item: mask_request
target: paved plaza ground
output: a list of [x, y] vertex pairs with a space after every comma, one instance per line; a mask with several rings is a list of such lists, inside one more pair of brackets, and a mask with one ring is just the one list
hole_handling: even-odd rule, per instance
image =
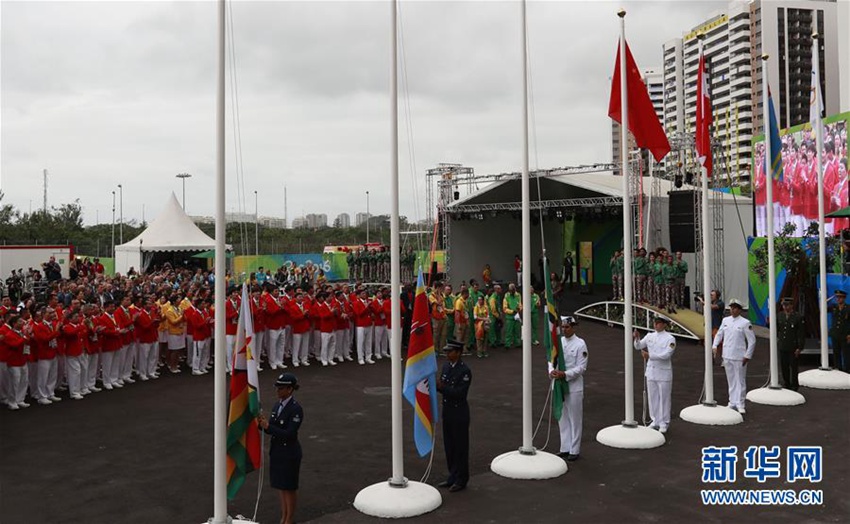
[[[490, 359], [466, 358], [472, 369], [471, 479], [467, 491], [444, 494], [440, 509], [410, 522], [735, 522], [847, 522], [850, 512], [850, 414], [850, 393], [802, 389], [807, 404], [783, 408], [749, 404], [744, 424], [730, 427], [703, 427], [679, 420], [678, 411], [698, 401], [702, 384], [702, 349], [692, 342], [681, 342], [674, 357], [673, 420], [666, 445], [654, 450], [631, 451], [608, 448], [595, 442], [596, 432], [623, 419], [623, 330], [584, 320], [578, 332], [588, 342], [590, 358], [585, 380], [584, 434], [581, 457], [564, 477], [546, 481], [516, 481], [498, 477], [488, 470], [492, 458], [521, 444], [521, 351], [492, 350]], [[0, 411], [0, 522], [7, 524], [205, 522], [212, 512], [212, 376], [192, 377], [185, 373], [156, 380], [45, 407], [35, 406], [18, 412]], [[316, 365], [296, 370], [302, 389], [296, 393], [306, 412], [300, 435], [304, 450], [297, 522], [345, 523], [378, 521], [354, 510], [351, 503], [360, 489], [390, 476], [390, 363], [386, 359], [372, 366], [343, 365], [328, 369]], [[786, 484], [784, 478], [763, 483], [741, 478], [744, 465], [743, 450], [752, 445], [779, 445], [784, 450], [787, 445], [822, 445], [825, 468], [821, 484]], [[747, 489], [823, 489], [824, 503], [819, 506], [704, 507], [699, 492], [708, 486]], [[701, 483], [701, 447], [734, 445], [739, 448], [738, 480], [734, 485], [710, 486]], [[404, 404], [405, 475], [419, 481], [428, 461], [417, 457], [413, 446], [411, 410]], [[533, 413], [535, 424], [544, 406], [548, 384], [542, 347], [534, 349]], [[754, 361], [749, 366], [748, 387], [760, 387], [767, 379], [768, 353], [766, 340], [759, 339]], [[255, 472], [229, 507], [231, 514], [252, 515], [259, 476]], [[256, 518], [263, 523], [275, 523], [279, 517], [277, 494], [267, 486], [267, 473]], [[265, 409], [273, 405], [275, 371], [260, 373]], [[438, 438], [431, 484], [443, 480], [446, 471], [442, 444]], [[635, 413], [641, 415], [642, 363], [635, 355]], [[724, 370], [716, 366], [714, 375], [719, 401], [727, 401]], [[533, 443], [542, 448], [550, 428], [545, 419]], [[547, 450], [558, 452], [557, 424], [553, 422]], [[806, 358], [804, 368], [814, 367], [818, 360]]]

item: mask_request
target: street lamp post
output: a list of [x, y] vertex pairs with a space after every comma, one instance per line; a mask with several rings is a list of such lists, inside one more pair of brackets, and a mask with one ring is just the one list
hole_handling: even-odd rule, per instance
[[175, 176], [182, 180], [182, 206], [185, 212], [186, 208], [185, 201], [185, 195], [186, 179], [191, 177], [192, 175], [188, 173], [180, 173]]
[[115, 238], [115, 222], [116, 200], [116, 194], [114, 190], [112, 192], [113, 201], [112, 206], [112, 217], [111, 240], [111, 245], [112, 247], [111, 252], [111, 256], [115, 257], [114, 256]]
[[258, 238], [258, 193], [255, 189], [254, 193], [255, 195], [255, 255], [259, 256], [258, 245], [259, 247]]
[[123, 245], [123, 188], [122, 184], [118, 184], [119, 192], [119, 243]]
[[369, 241], [370, 223], [369, 199], [369, 191], [366, 191], [366, 201], [367, 205], [366, 222], [366, 242], [368, 245]]

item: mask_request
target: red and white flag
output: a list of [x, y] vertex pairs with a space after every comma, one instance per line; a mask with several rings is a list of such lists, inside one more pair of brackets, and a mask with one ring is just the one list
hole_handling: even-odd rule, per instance
[[712, 123], [712, 110], [709, 92], [708, 78], [705, 68], [705, 57], [700, 51], [697, 82], [696, 123], [695, 140], [698, 160], [705, 169], [708, 177], [712, 177], [712, 159], [710, 127]]

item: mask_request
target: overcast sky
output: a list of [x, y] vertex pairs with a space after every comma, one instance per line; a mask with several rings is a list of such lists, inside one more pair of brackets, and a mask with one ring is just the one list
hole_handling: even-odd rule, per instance
[[[112, 191], [123, 185], [124, 220], [155, 217], [172, 191], [182, 196], [177, 173], [188, 172], [187, 209], [191, 215], [213, 215], [215, 152], [216, 11], [214, 2], [20, 2], [2, 0], [1, 81], [2, 108], [0, 183], [8, 201], [24, 211], [42, 204], [42, 169], [49, 170], [49, 206], [80, 199], [87, 223], [111, 223]], [[283, 217], [283, 187], [288, 187], [289, 221], [303, 213], [327, 213], [330, 222], [340, 212], [365, 212], [365, 191], [370, 190], [372, 214], [389, 213], [389, 8], [386, 2], [272, 2], [235, 2], [233, 11], [246, 212], [254, 213], [254, 189], [259, 191], [259, 215]], [[483, 174], [521, 169], [521, 114], [520, 6], [519, 2], [405, 2], [401, 3], [401, 21], [409, 89], [400, 88], [400, 117], [409, 103], [419, 201], [415, 203], [406, 119], [400, 123], [401, 212], [411, 218], [424, 218], [424, 171], [439, 162], [460, 162]], [[725, 6], [727, 2], [529, 2], [528, 17], [533, 94], [532, 167], [553, 167], [610, 161], [610, 127], [607, 106], [618, 33], [617, 8], [627, 8], [627, 34], [639, 67], [660, 66], [662, 45]], [[228, 94], [227, 151], [227, 210], [238, 210], [233, 123]]]

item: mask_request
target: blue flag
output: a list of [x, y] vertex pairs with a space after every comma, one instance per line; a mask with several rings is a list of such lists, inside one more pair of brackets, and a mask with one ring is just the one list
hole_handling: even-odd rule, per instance
[[782, 160], [782, 144], [779, 135], [778, 125], [771, 93], [768, 94], [769, 116], [769, 130], [770, 150], [772, 158], [770, 169], [766, 169], [765, 173], [771, 173], [775, 181], [779, 181], [783, 180], [784, 176]]

